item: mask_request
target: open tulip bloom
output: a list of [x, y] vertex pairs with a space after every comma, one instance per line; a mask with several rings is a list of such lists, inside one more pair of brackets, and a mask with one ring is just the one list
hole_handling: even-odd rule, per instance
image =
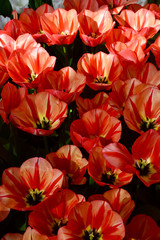
[[148, 130], [147, 132], [143, 134], [138, 138], [137, 138], [132, 147], [132, 156], [129, 152], [125, 147], [125, 146], [119, 143], [112, 143], [106, 146], [103, 150], [103, 155], [106, 160], [112, 165], [126, 172], [136, 174], [141, 181], [147, 186], [149, 186], [154, 183], [159, 182], [160, 182], [160, 163], [159, 158], [160, 152], [159, 150], [160, 136], [156, 131], [152, 130]]
[[27, 160], [22, 164], [20, 168], [14, 167], [5, 170], [3, 174], [3, 184], [0, 188], [0, 196], [1, 200], [4, 205], [14, 209], [23, 210], [29, 210], [33, 209], [43, 201], [53, 194], [56, 191], [61, 188], [63, 180], [63, 173], [57, 169], [53, 169], [51, 165], [45, 159], [36, 157]]
[[0, 199], [0, 240], [160, 240], [160, 86], [160, 6], [152, 0], [145, 1], [131, 0], [36, 0], [0, 0], [0, 19], [5, 22], [0, 23]]
[[[52, 134], [55, 129], [57, 129], [64, 120], [67, 115], [66, 114], [67, 108], [67, 104], [61, 101], [50, 94], [46, 92], [41, 92], [35, 95], [27, 95], [20, 104], [17, 108], [15, 108], [11, 111], [10, 120], [12, 123], [20, 129], [27, 132], [31, 133], [35, 135], [48, 135]], [[43, 101], [43, 105], [42, 106], [41, 101]]]

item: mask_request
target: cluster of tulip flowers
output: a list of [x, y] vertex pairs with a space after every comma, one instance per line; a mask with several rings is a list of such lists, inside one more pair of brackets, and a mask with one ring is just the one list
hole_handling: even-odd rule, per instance
[[[2, 165], [2, 183], [0, 187], [0, 220], [2, 224], [11, 218], [10, 224], [14, 221], [10, 216], [12, 212], [16, 213], [21, 212], [26, 213], [25, 229], [18, 232], [5, 232], [1, 239], [6, 240], [120, 240], [142, 240], [160, 240], [160, 228], [153, 217], [144, 213], [136, 214], [136, 201], [138, 188], [149, 189], [151, 185], [159, 187], [160, 179], [160, 53], [160, 37], [157, 33], [160, 29], [160, 7], [155, 4], [148, 4], [143, 7], [132, 0], [111, 1], [99, 0], [64, 0], [64, 9], [55, 9], [46, 3], [34, 10], [26, 7], [19, 16], [13, 9], [13, 19], [8, 22], [0, 32], [0, 78], [1, 96], [0, 105], [1, 127], [0, 134], [5, 135], [5, 130], [9, 131], [9, 142], [3, 142], [1, 137], [1, 160], [5, 159], [4, 155], [11, 156], [14, 160], [7, 159]], [[26, 138], [20, 144], [19, 138]], [[23, 154], [29, 158], [23, 159]], [[29, 151], [24, 154], [23, 149]], [[27, 146], [20, 149], [23, 144]]]

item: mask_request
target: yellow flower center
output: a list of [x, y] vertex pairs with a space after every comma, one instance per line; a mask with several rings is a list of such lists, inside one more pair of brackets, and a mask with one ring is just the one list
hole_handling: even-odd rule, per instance
[[88, 34], [90, 35], [89, 36], [95, 39], [99, 37], [99, 35], [97, 33], [93, 32]]
[[36, 124], [36, 127], [39, 129], [49, 130], [51, 126], [51, 121], [49, 120], [45, 117], [43, 117], [42, 120], [38, 120]]
[[69, 35], [68, 31], [63, 32], [63, 31], [59, 34], [64, 35]]
[[82, 238], [84, 240], [103, 240], [102, 236], [103, 236], [101, 233], [101, 229], [96, 230], [93, 226], [93, 228], [92, 230], [90, 224], [84, 231], [83, 229]]
[[28, 81], [31, 82], [35, 80], [37, 78], [38, 74], [32, 72], [31, 74], [28, 74], [29, 78], [28, 76]]
[[157, 171], [154, 169], [154, 165], [151, 163], [150, 159], [145, 160], [141, 158], [137, 160], [136, 159], [134, 166], [139, 172], [140, 174], [140, 176], [144, 177], [148, 177]]
[[116, 172], [111, 170], [110, 171], [102, 173], [101, 180], [103, 182], [107, 184], [113, 184], [111, 185], [115, 184], [115, 183], [118, 178], [118, 176]]
[[108, 78], [105, 76], [97, 76], [95, 80], [94, 81], [95, 83], [99, 83], [108, 84], [110, 83]]
[[62, 219], [55, 218], [53, 222], [52, 229], [52, 234], [57, 235], [59, 228], [66, 225], [68, 221], [68, 219], [64, 219], [60, 218]]
[[41, 190], [38, 190], [37, 188], [35, 189], [29, 189], [28, 193], [25, 198], [25, 201], [27, 206], [32, 206], [36, 205], [41, 202], [42, 202], [45, 197], [46, 196], [42, 193], [45, 191]]
[[43, 30], [41, 30], [37, 33], [40, 34], [45, 34]]
[[158, 130], [158, 126], [155, 119], [150, 119], [147, 117], [143, 119], [142, 119], [139, 125], [139, 128], [144, 132], [145, 132], [150, 129], [153, 129], [157, 131]]

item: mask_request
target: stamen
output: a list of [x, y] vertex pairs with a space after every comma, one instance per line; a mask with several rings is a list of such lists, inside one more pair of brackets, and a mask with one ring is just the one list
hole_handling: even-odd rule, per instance
[[156, 119], [149, 119], [147, 116], [146, 119], [142, 119], [139, 125], [139, 128], [144, 132], [145, 132], [150, 129], [158, 130], [158, 126], [155, 120]]
[[89, 36], [95, 39], [99, 37], [99, 35], [98, 34], [93, 32], [94, 33], [89, 33]]
[[38, 120], [36, 124], [36, 125], [38, 129], [42, 129], [49, 130], [51, 126], [51, 121], [49, 120], [45, 117], [44, 116], [42, 120]]
[[108, 78], [105, 76], [97, 76], [95, 80], [95, 83], [101, 83], [108, 84], [109, 82]]
[[110, 171], [103, 173], [101, 177], [101, 181], [106, 183], [107, 184], [113, 184], [111, 185], [115, 184], [116, 180], [117, 180], [118, 176], [114, 171], [110, 170]]
[[28, 74], [29, 78], [28, 76], [28, 81], [31, 82], [35, 80], [37, 78], [38, 74], [32, 72], [31, 74]]
[[83, 234], [82, 239], [85, 240], [102, 240], [102, 235], [99, 230], [98, 232], [93, 226], [93, 229], [89, 228], [91, 227], [89, 225], [83, 232]]
[[150, 160], [145, 160], [141, 158], [139, 159], [141, 160], [136, 160], [135, 166], [134, 166], [138, 171], [139, 169], [140, 175], [141, 176], [149, 176], [153, 171], [153, 164], [151, 164]]
[[67, 35], [66, 36], [70, 34], [66, 31], [64, 33], [63, 31], [59, 34], [63, 35]]
[[45, 34], [43, 30], [41, 30], [37, 33], [40, 34]]
[[42, 189], [41, 191], [36, 188], [37, 189], [30, 189], [28, 192], [28, 193], [25, 198], [25, 203], [26, 201], [27, 206], [32, 206], [36, 205], [41, 202], [42, 202], [45, 196], [45, 194], [44, 196]]
[[57, 235], [59, 228], [66, 225], [68, 221], [68, 219], [59, 219], [55, 218], [53, 223], [52, 230], [52, 234]]

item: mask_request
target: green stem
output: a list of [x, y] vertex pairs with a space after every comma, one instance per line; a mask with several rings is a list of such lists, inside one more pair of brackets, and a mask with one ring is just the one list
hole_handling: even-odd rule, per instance
[[65, 46], [63, 46], [63, 50], [65, 58], [65, 66], [68, 66], [68, 60], [67, 51], [67, 47]]

